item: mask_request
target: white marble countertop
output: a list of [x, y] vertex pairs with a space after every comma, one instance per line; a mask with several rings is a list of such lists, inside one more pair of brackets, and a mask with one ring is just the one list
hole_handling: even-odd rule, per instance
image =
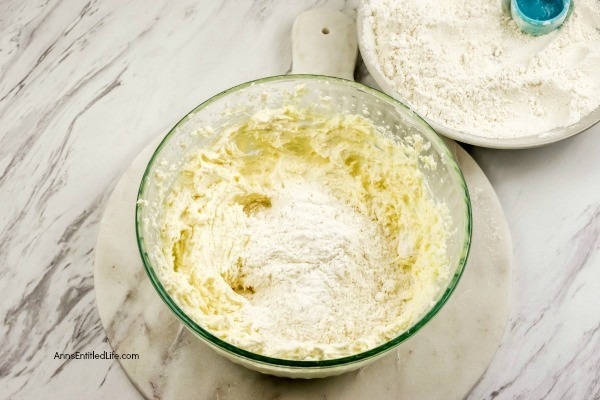
[[[232, 85], [264, 76], [287, 73], [291, 65], [290, 27], [296, 15], [306, 9], [323, 6], [354, 13], [354, 4], [341, 1], [213, 1], [31, 0], [7, 0], [0, 2], [0, 236], [0, 318], [0, 393], [7, 398], [102, 398], [140, 399], [116, 361], [54, 360], [54, 353], [110, 350], [95, 307], [92, 256], [99, 223], [109, 191], [136, 154], [157, 135], [164, 134], [184, 114], [205, 99]], [[540, 149], [509, 151], [469, 148], [497, 190], [511, 228], [517, 264], [510, 322], [503, 343], [489, 369], [468, 398], [478, 399], [600, 399], [600, 125], [573, 138]]]

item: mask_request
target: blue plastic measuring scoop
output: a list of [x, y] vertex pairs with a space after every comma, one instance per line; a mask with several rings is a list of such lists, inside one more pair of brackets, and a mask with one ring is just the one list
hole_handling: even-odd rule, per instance
[[525, 32], [535, 36], [543, 35], [552, 32], [561, 26], [566, 19], [572, 4], [571, 0], [511, 0], [511, 15], [516, 24]]

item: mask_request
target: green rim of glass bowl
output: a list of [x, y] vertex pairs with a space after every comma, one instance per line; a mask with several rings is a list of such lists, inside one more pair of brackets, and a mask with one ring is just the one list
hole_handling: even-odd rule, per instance
[[152, 156], [145, 170], [139, 189], [137, 200], [143, 199], [149, 179], [149, 173], [165, 145], [173, 135], [175, 131], [187, 121], [190, 116], [225, 96], [256, 84], [278, 81], [311, 80], [340, 83], [365, 92], [414, 114], [417, 119], [430, 134], [429, 139], [435, 142], [445, 155], [449, 163], [447, 167], [452, 169], [458, 177], [463, 189], [466, 208], [467, 227], [466, 238], [457, 270], [442, 295], [433, 307], [413, 326], [392, 340], [367, 351], [353, 355], [340, 358], [317, 361], [303, 361], [277, 358], [260, 355], [237, 347], [215, 336], [200, 326], [184, 313], [169, 295], [162, 285], [154, 270], [146, 250], [140, 227], [141, 221], [141, 202], [136, 202], [136, 234], [139, 251], [146, 271], [153, 285], [161, 298], [171, 310], [188, 328], [207, 341], [217, 347], [236, 356], [248, 359], [260, 363], [279, 367], [306, 368], [319, 368], [336, 367], [366, 360], [393, 348], [412, 336], [430, 321], [444, 305], [456, 287], [462, 275], [469, 254], [472, 231], [472, 215], [470, 198], [464, 177], [452, 154], [443, 141], [426, 122], [406, 106], [397, 100], [383, 93], [359, 83], [344, 79], [319, 75], [281, 75], [256, 80], [241, 84], [224, 91], [212, 97], [195, 108], [179, 121], [169, 132], [161, 142]]

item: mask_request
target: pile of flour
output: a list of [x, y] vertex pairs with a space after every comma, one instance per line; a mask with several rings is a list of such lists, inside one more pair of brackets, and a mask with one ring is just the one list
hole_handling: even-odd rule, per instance
[[575, 0], [573, 13], [560, 29], [547, 35], [536, 37], [523, 33], [504, 10], [499, 0], [369, 0], [365, 6], [365, 22], [363, 34], [371, 46], [366, 52], [372, 63], [378, 66], [390, 85], [422, 116], [449, 128], [477, 136], [500, 138], [520, 137], [540, 134], [575, 123], [600, 106], [600, 0]]
[[244, 250], [238, 283], [244, 289], [242, 293], [249, 301], [240, 312], [264, 335], [270, 338], [270, 345], [284, 348], [293, 345], [350, 343], [369, 336], [376, 327], [386, 325], [398, 312], [400, 298], [385, 304], [389, 293], [395, 290], [403, 274], [394, 268], [392, 250], [379, 225], [335, 197], [323, 186], [317, 183], [299, 180], [285, 183], [272, 200], [271, 206], [256, 213], [248, 222], [249, 241]]

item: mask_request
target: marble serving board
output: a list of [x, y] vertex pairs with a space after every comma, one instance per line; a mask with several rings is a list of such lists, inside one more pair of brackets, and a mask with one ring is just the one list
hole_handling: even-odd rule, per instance
[[457, 145], [450, 141], [465, 176], [473, 202], [473, 241], [468, 263], [458, 287], [446, 305], [433, 320], [418, 333], [384, 358], [360, 370], [331, 378], [309, 380], [295, 380], [272, 377], [255, 372], [235, 364], [218, 355], [186, 329], [162, 302], [145, 273], [136, 244], [134, 217], [137, 189], [146, 165], [159, 141], [153, 141], [134, 161], [121, 178], [110, 198], [102, 220], [95, 252], [95, 291], [99, 313], [110, 343], [116, 353], [138, 353], [140, 360], [120, 360], [123, 368], [135, 386], [147, 399], [283, 399], [407, 399], [448, 400], [464, 398], [483, 374], [501, 342], [508, 318], [513, 260], [510, 236], [500, 203], [482, 171], [468, 154]]

